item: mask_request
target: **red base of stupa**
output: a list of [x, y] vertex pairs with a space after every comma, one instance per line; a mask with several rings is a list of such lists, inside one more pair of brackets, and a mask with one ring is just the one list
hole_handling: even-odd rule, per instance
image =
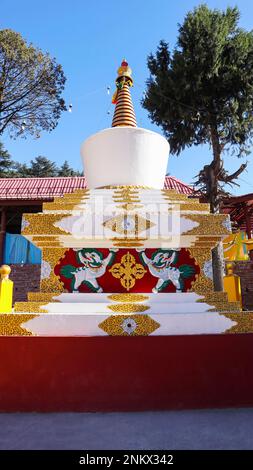
[[12, 412], [21, 411], [107, 411], [152, 410], [190, 408], [253, 406], [253, 334], [232, 334], [228, 335], [183, 336], [125, 337], [70, 337], [66, 338], [40, 337], [0, 337], [0, 411]]

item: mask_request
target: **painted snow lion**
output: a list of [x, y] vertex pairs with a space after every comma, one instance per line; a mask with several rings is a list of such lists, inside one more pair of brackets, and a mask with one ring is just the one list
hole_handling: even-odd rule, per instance
[[141, 258], [144, 263], [148, 266], [150, 273], [154, 276], [158, 278], [156, 285], [152, 290], [153, 293], [157, 293], [163, 290], [171, 283], [175, 286], [177, 292], [183, 292], [184, 286], [184, 279], [190, 278], [192, 276], [196, 273], [194, 266], [184, 264], [180, 266], [175, 266], [178, 260], [179, 254], [179, 250], [175, 249], [174, 250], [170, 249], [167, 250], [161, 249], [156, 250], [152, 255], [151, 258], [148, 258], [144, 250], [138, 249]]
[[95, 292], [99, 293], [103, 291], [102, 287], [98, 284], [97, 278], [103, 276], [106, 270], [107, 266], [111, 265], [115, 256], [116, 249], [111, 249], [107, 257], [105, 259], [102, 253], [95, 249], [82, 249], [76, 251], [76, 256], [78, 264], [82, 264], [82, 266], [66, 265], [62, 267], [60, 271], [61, 275], [71, 280], [71, 288], [73, 292], [78, 291], [82, 283], [86, 284], [89, 287]]

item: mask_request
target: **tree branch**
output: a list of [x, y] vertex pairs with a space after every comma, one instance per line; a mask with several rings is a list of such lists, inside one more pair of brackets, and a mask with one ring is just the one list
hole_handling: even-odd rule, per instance
[[224, 174], [220, 175], [220, 176], [219, 180], [224, 182], [225, 183], [229, 183], [233, 181], [233, 180], [238, 178], [238, 177], [246, 168], [248, 164], [247, 162], [243, 164], [242, 164], [237, 171], [236, 170], [233, 174], [229, 175]]

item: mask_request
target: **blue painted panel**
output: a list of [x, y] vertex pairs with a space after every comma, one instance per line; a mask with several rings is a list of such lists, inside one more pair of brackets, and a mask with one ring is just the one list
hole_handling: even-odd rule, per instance
[[4, 248], [4, 252], [3, 261], [6, 264], [41, 264], [41, 250], [34, 245], [30, 242], [23, 236], [19, 234], [12, 234], [6, 233]]

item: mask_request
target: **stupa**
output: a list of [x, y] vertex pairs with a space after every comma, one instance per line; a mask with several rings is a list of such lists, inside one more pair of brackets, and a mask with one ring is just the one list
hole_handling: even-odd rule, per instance
[[204, 334], [243, 331], [249, 331], [248, 323], [244, 321], [239, 302], [228, 302], [226, 293], [213, 291], [211, 249], [231, 232], [229, 216], [210, 213], [209, 205], [170, 190], [163, 189], [169, 151], [169, 145], [166, 139], [157, 133], [137, 127], [130, 91], [133, 84], [132, 71], [124, 59], [118, 70], [114, 97], [115, 109], [111, 128], [103, 130], [91, 136], [82, 144], [81, 151], [88, 188], [43, 204], [43, 212], [35, 214], [24, 214], [21, 233], [42, 250], [43, 255], [40, 292], [29, 292], [28, 302], [16, 302], [14, 314], [5, 315], [5, 334], [12, 335], [57, 336], [139, 336]]

